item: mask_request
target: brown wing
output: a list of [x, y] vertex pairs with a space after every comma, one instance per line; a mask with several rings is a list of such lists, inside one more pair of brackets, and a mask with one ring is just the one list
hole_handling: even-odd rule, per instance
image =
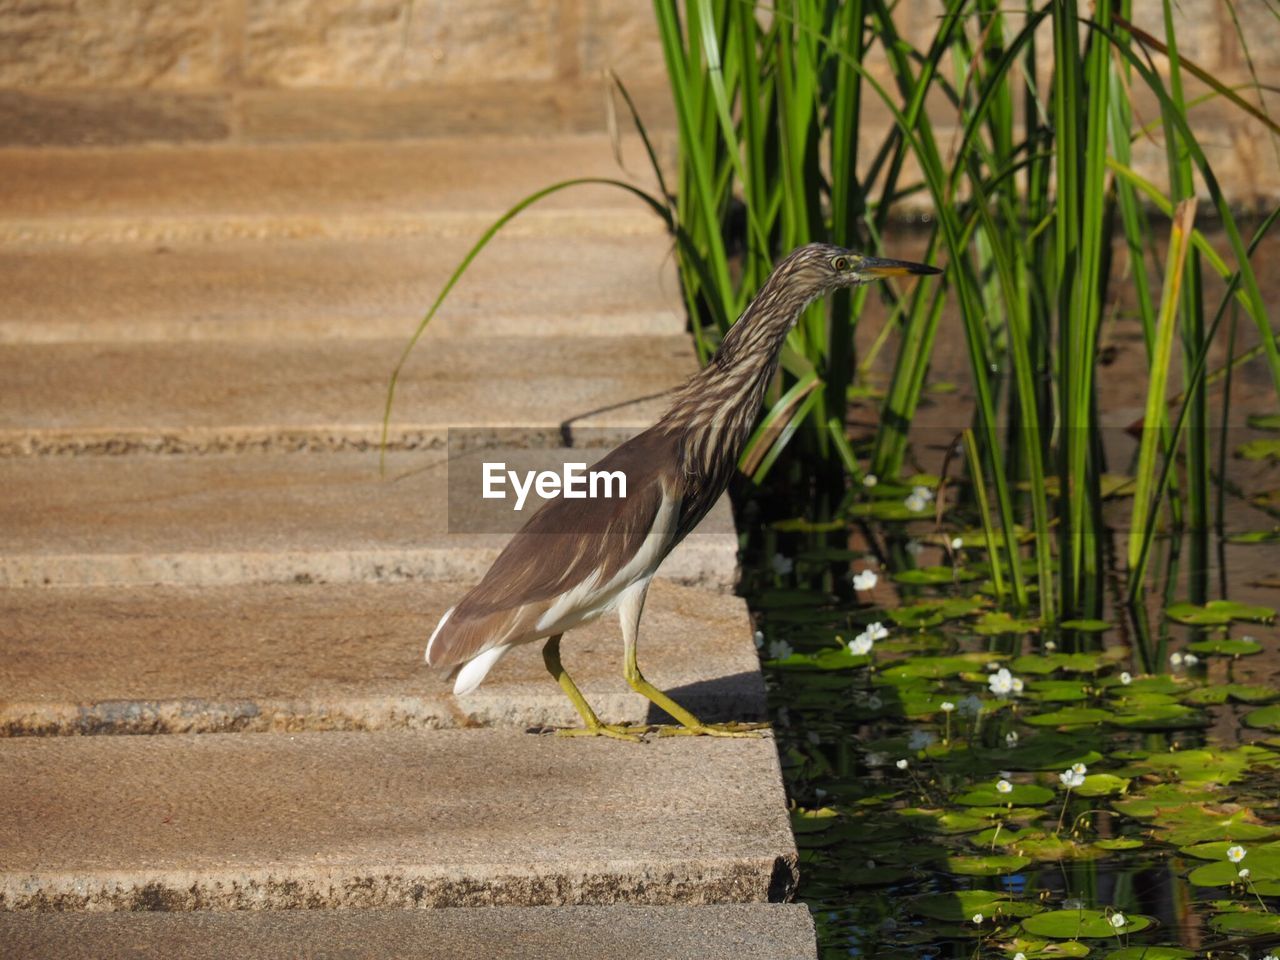
[[674, 496], [679, 478], [678, 446], [671, 436], [651, 429], [624, 443], [592, 466], [593, 470], [623, 471], [628, 481], [626, 498], [555, 499], [544, 506], [516, 533], [479, 583], [462, 598], [432, 639], [429, 662], [434, 666], [449, 666], [467, 661], [497, 643], [516, 643], [535, 638], [538, 618], [562, 595], [596, 574], [598, 584], [609, 581], [639, 550], [653, 525], [662, 503], [664, 487]]

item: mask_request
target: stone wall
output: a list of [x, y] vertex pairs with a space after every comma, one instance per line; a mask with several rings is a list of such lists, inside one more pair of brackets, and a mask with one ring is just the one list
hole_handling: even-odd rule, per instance
[[[0, 145], [82, 145], [153, 141], [257, 142], [362, 137], [411, 137], [464, 132], [559, 132], [603, 129], [606, 123], [604, 70], [615, 70], [636, 94], [651, 125], [670, 126], [671, 114], [651, 6], [647, 0], [0, 0]], [[1234, 14], [1250, 44], [1246, 57], [1227, 0], [1183, 0], [1177, 5], [1182, 53], [1228, 83], [1247, 83], [1251, 68], [1264, 83], [1280, 80], [1280, 23], [1263, 0], [1234, 0]], [[1280, 156], [1264, 125], [1212, 101], [1193, 115], [1241, 202], [1280, 195]], [[899, 17], [904, 33], [920, 44], [933, 34], [942, 0], [901, 0]], [[1135, 21], [1161, 35], [1161, 0], [1137, 0]], [[1137, 105], [1155, 119], [1155, 105], [1143, 99]], [[1280, 96], [1272, 96], [1267, 106], [1280, 117]]]

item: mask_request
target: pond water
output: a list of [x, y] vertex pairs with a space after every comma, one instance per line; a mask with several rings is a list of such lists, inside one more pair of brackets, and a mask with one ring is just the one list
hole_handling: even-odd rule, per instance
[[[780, 533], [771, 522], [803, 511], [784, 499], [738, 495], [739, 514], [757, 534], [748, 548], [744, 589], [755, 616], [801, 861], [800, 897], [814, 913], [823, 957], [1035, 957], [1256, 958], [1280, 954], [1280, 630], [1273, 619], [1280, 593], [1280, 544], [1239, 542], [1276, 529], [1280, 464], [1232, 459], [1211, 569], [1188, 571], [1177, 539], [1161, 540], [1147, 604], [1134, 611], [1119, 604], [1122, 582], [1113, 577], [1112, 603], [1101, 621], [1053, 629], [1000, 609], [992, 597], [984, 551], [971, 537], [954, 549], [952, 539], [975, 522], [950, 509], [936, 526], [931, 504], [921, 520], [854, 527], [836, 542]], [[1142, 346], [1120, 316], [1107, 334], [1120, 346], [1112, 362], [1134, 373], [1102, 378], [1102, 419], [1116, 427], [1106, 445], [1115, 470], [1123, 473], [1136, 441], [1122, 426], [1140, 414], [1146, 379], [1139, 369]], [[936, 473], [942, 454], [968, 420], [961, 342], [944, 330], [932, 375], [956, 381], [956, 390], [921, 410], [915, 467]], [[1255, 360], [1235, 376], [1229, 446], [1267, 434], [1246, 426], [1247, 414], [1274, 413], [1275, 397], [1265, 372]], [[1180, 609], [1190, 579], [1235, 606]], [[1123, 558], [1125, 503], [1111, 503], [1110, 556]], [[874, 421], [874, 407], [853, 411], [853, 427]], [[910, 496], [912, 482], [880, 494]]]

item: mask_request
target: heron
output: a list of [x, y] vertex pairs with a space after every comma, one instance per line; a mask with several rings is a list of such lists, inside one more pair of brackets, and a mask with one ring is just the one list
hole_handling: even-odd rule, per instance
[[705, 723], [645, 679], [636, 660], [639, 627], [648, 588], [665, 557], [695, 528], [727, 488], [777, 368], [783, 342], [805, 308], [826, 293], [892, 276], [941, 273], [929, 265], [867, 256], [831, 244], [813, 243], [797, 248], [780, 261], [737, 321], [729, 328], [708, 364], [675, 391], [669, 407], [655, 424], [612, 450], [591, 469], [623, 472], [627, 483], [626, 499], [551, 499], [515, 534], [480, 581], [441, 617], [426, 646], [426, 663], [435, 668], [458, 668], [453, 691], [459, 697], [472, 692], [501, 658], [516, 646], [543, 640], [543, 661], [582, 719], [583, 727], [556, 731], [566, 735], [640, 739], [634, 729], [601, 721], [563, 666], [559, 649], [564, 632], [616, 610], [622, 634], [624, 675], [629, 686], [677, 721], [671, 732], [715, 736], [759, 736], [752, 724]]

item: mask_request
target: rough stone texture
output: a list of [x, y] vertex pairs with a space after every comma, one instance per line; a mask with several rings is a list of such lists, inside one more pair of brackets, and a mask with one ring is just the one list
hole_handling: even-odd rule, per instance
[[404, 46], [403, 79], [409, 83], [463, 83], [474, 80], [547, 80], [556, 74], [559, 56], [559, 25], [572, 5], [564, 0], [425, 0], [415, 3]]
[[363, 0], [353, 3], [348, 0], [247, 0], [245, 7], [245, 38], [241, 71], [245, 80], [254, 85], [288, 86], [315, 85], [330, 87], [381, 87], [393, 85], [401, 77], [410, 0]]
[[278, 736], [81, 737], [13, 738], [0, 741], [0, 803], [7, 812], [0, 824], [0, 908], [25, 910], [236, 909], [251, 908], [713, 903], [782, 900], [794, 886], [796, 860], [773, 741], [673, 737], [639, 745], [482, 730], [302, 733]]
[[[403, 345], [471, 245], [471, 238], [410, 237], [362, 240], [232, 241], [209, 244], [79, 244], [28, 249], [0, 247], [0, 343], [90, 341], [119, 343], [155, 340], [235, 340], [242, 343], [276, 339], [389, 338]], [[500, 236], [474, 261], [433, 320], [422, 348], [424, 360], [438, 337], [683, 337], [686, 321], [668, 238], [657, 236], [555, 238]], [[661, 371], [673, 383], [683, 365], [674, 363]]]
[[[538, 134], [599, 132], [608, 126], [610, 86], [601, 75], [576, 82], [489, 81], [467, 85], [465, 92], [449, 85], [390, 90], [276, 89], [238, 92], [232, 107], [239, 139], [248, 142], [353, 139], [399, 139], [460, 135], [532, 133]], [[664, 79], [626, 84], [652, 137], [661, 145], [670, 141], [674, 123], [674, 108]], [[619, 129], [631, 130], [626, 105], [615, 94], [614, 117]]]
[[317, 960], [344, 960], [393, 958], [432, 960], [726, 960], [816, 960], [812, 919], [804, 906], [785, 904], [727, 904], [719, 905], [653, 907], [607, 906], [516, 908], [498, 907], [424, 911], [379, 910], [150, 914], [56, 914], [0, 913], [0, 937], [10, 960], [140, 960], [181, 957], [185, 960], [220, 960], [232, 956], [248, 960], [273, 960], [285, 956], [303, 956]]
[[[308, 454], [0, 458], [0, 581], [0, 586], [64, 586], [436, 580], [473, 580], [482, 575], [508, 537], [497, 533], [450, 533], [443, 451], [391, 452], [385, 478], [379, 476], [376, 451]], [[723, 499], [698, 529], [663, 563], [662, 577], [725, 590], [735, 582], [737, 541], [727, 500]]]
[[[0, 415], [0, 454], [131, 451], [208, 452], [249, 448], [283, 449], [370, 448], [378, 444], [389, 376], [405, 346], [403, 340], [350, 340], [335, 350], [331, 343], [266, 342], [150, 343], [48, 343], [0, 345], [0, 380], [5, 383], [6, 400]], [[394, 446], [443, 447], [448, 430], [517, 430], [549, 439], [589, 428], [611, 429], [616, 439], [648, 426], [666, 408], [668, 391], [697, 369], [686, 336], [669, 337], [563, 338], [423, 338], [401, 372], [388, 436]]]
[[[439, 138], [429, 141], [226, 147], [0, 150], [0, 244], [29, 246], [36, 242], [206, 240], [220, 237], [337, 236], [359, 238], [417, 233], [460, 234], [473, 242], [496, 218], [523, 197], [554, 182], [577, 177], [617, 177], [620, 173], [610, 139], [602, 134], [552, 138], [516, 137]], [[636, 198], [614, 187], [579, 187], [553, 195], [511, 223], [507, 235], [559, 228], [594, 235], [662, 234], [662, 222]], [[647, 168], [637, 139], [627, 137], [621, 145], [628, 169], [642, 175]], [[641, 188], [652, 188], [651, 179], [640, 179]]]
[[219, 44], [221, 19], [226, 5], [198, 0], [98, 0], [92, 3], [51, 3], [44, 0], [10, 0], [0, 7], [0, 85], [60, 87], [145, 87], [186, 88], [211, 86], [221, 79]]
[[229, 94], [154, 90], [98, 90], [86, 91], [0, 90], [0, 146], [60, 146], [79, 147], [153, 142], [223, 141], [230, 135], [232, 98]]
[[[423, 647], [435, 623], [471, 584], [434, 582], [421, 584], [300, 585], [172, 588], [11, 589], [0, 593], [0, 735], [176, 733], [500, 726], [580, 726], [580, 719], [542, 664], [539, 643], [517, 649], [503, 659], [473, 694], [455, 699], [449, 679], [423, 664]], [[708, 720], [760, 720], [765, 716], [764, 691], [745, 603], [739, 598], [659, 581], [651, 588], [642, 624], [638, 658], [647, 677], [689, 709]], [[622, 646], [616, 618], [608, 616], [566, 634], [563, 649], [564, 664], [600, 716], [611, 722], [668, 722], [668, 718], [626, 685], [621, 670]]]

